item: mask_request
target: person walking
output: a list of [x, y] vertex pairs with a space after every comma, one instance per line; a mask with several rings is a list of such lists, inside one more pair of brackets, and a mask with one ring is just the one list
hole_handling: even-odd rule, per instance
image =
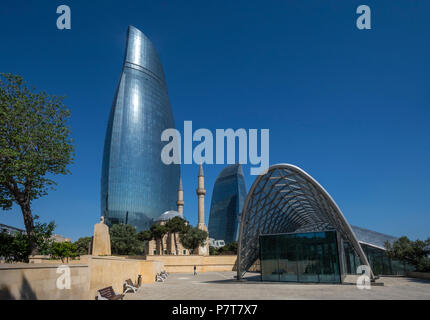
[[196, 269], [196, 265], [194, 265], [194, 275], [197, 275]]

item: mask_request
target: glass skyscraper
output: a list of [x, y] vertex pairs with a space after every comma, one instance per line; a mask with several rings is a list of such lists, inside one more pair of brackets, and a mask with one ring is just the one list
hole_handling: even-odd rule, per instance
[[224, 168], [218, 176], [215, 183], [212, 195], [208, 229], [210, 237], [219, 240], [224, 240], [226, 244], [237, 240], [239, 219], [247, 193], [246, 190], [244, 176], [242, 168], [240, 164], [233, 164]]
[[115, 95], [108, 122], [104, 147], [101, 182], [101, 212], [109, 226], [116, 223], [126, 223], [136, 226], [138, 230], [146, 229], [152, 224], [153, 220], [168, 210], [176, 210], [177, 191], [180, 173], [179, 165], [165, 165], [161, 160], [161, 152], [163, 145], [161, 141], [161, 133], [168, 128], [174, 128], [174, 121], [163, 70], [159, 57], [151, 41], [140, 31], [134, 27], [129, 26], [127, 34], [127, 44], [121, 77]]

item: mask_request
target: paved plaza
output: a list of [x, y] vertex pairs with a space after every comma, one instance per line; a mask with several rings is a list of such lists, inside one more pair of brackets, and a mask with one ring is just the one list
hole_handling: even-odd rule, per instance
[[214, 300], [233, 299], [237, 300], [248, 299], [332, 299], [430, 299], [430, 281], [403, 277], [382, 277], [377, 281], [384, 283], [384, 286], [374, 286], [369, 290], [359, 290], [354, 283], [354, 277], [349, 277], [346, 284], [310, 284], [274, 283], [254, 281], [258, 279], [258, 274], [248, 274], [247, 281], [239, 282], [233, 279], [235, 272], [210, 272], [199, 274], [195, 276], [191, 274], [170, 274], [166, 281], [149, 284], [143, 284], [135, 294], [127, 293], [125, 299], [130, 300], [136, 299], [145, 300], [170, 300], [177, 299], [194, 300], [203, 299]]

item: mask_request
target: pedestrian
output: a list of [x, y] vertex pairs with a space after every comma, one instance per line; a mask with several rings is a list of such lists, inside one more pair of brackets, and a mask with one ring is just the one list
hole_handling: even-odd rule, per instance
[[194, 275], [197, 275], [196, 269], [196, 265], [194, 265]]

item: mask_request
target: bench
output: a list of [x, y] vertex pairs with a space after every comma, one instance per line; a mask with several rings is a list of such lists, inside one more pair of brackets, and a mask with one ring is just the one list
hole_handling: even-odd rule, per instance
[[116, 294], [113, 289], [111, 285], [110, 287], [108, 287], [101, 289], [98, 290], [98, 295], [96, 298], [96, 300], [122, 300], [124, 296], [124, 294]]
[[124, 290], [123, 288], [124, 293], [126, 293], [131, 290], [134, 294], [137, 290], [137, 285], [133, 284], [132, 280], [130, 279], [126, 279], [124, 285]]
[[155, 278], [156, 282], [164, 282], [164, 278], [158, 274], [156, 274]]

